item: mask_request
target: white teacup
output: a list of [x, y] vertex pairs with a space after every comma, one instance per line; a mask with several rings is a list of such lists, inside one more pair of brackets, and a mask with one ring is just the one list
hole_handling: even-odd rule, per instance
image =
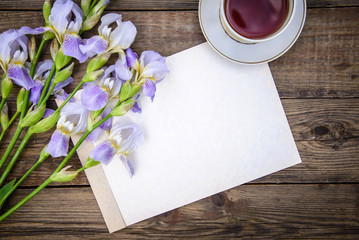
[[233, 39], [239, 42], [247, 44], [253, 44], [267, 41], [275, 38], [281, 34], [282, 34], [284, 30], [288, 27], [289, 23], [292, 21], [294, 14], [296, 2], [298, 0], [288, 0], [288, 11], [286, 17], [284, 21], [281, 25], [280, 28], [271, 34], [263, 38], [254, 38], [252, 39], [244, 36], [234, 30], [228, 21], [226, 15], [225, 6], [225, 2], [228, 0], [221, 0], [220, 9], [220, 20], [223, 28], [228, 35]]

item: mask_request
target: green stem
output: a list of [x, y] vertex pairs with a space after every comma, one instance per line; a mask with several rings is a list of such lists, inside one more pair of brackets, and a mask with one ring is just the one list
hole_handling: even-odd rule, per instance
[[12, 208], [1, 216], [0, 218], [0, 222], [10, 215], [24, 204], [32, 198], [38, 193], [42, 190], [48, 185], [52, 182], [51, 178], [48, 178], [48, 179], [32, 192], [26, 197], [23, 199], [17, 204]]
[[48, 154], [44, 154], [46, 155], [40, 156], [40, 157], [36, 163], [24, 174], [20, 180], [16, 182], [16, 183], [13, 187], [1, 200], [0, 204], [6, 200], [17, 188], [27, 177], [30, 173], [40, 165], [43, 161], [47, 159], [49, 155]]
[[[18, 125], [15, 133], [12, 138], [12, 139], [5, 152], [0, 161], [0, 169], [1, 169], [9, 156], [19, 137], [23, 129], [23, 128]], [[33, 78], [38, 60], [43, 49], [44, 45], [47, 40], [43, 38], [37, 51], [37, 53], [34, 59], [31, 64], [30, 75], [31, 78]], [[20, 117], [20, 120], [24, 118], [26, 114], [28, 107], [28, 101], [30, 93], [30, 91], [26, 91]]]
[[1, 216], [0, 217], [0, 222], [6, 218], [23, 205], [27, 202], [52, 182], [51, 177], [54, 174], [59, 172], [66, 164], [79, 147], [89, 134], [95, 129], [107, 120], [112, 117], [110, 114], [103, 118], [102, 120], [95, 124], [91, 130], [87, 130], [76, 144], [71, 150], [58, 167], [49, 178], [32, 192], [13, 207]]
[[40, 105], [43, 101], [45, 97], [45, 95], [48, 91], [49, 85], [50, 87], [51, 80], [56, 70], [56, 66], [54, 63], [53, 65], [50, 72], [48, 77], [43, 88], [39, 101], [39, 103]]
[[2, 98], [0, 105], [0, 113], [6, 101], [6, 98]]
[[15, 132], [12, 139], [5, 152], [0, 161], [0, 169], [2, 168], [4, 164], [11, 152], [15, 144], [21, 133], [23, 128], [19, 127], [18, 127]]
[[76, 87], [73, 91], [67, 98], [58, 108], [57, 110], [56, 108], [56, 111], [60, 111], [71, 99], [82, 86], [84, 83], [82, 80]]
[[32, 132], [30, 131], [28, 131], [25, 136], [21, 142], [21, 143], [17, 149], [14, 155], [7, 166], [5, 170], [2, 174], [0, 178], [0, 187], [6, 179], [6, 178], [10, 172], [13, 166], [17, 160], [21, 153], [24, 148], [32, 135]]
[[17, 116], [21, 113], [17, 111], [10, 120], [6, 128], [4, 129], [3, 130], [0, 136], [0, 142], [1, 142], [5, 134], [8, 129], [12, 124], [17, 117]]

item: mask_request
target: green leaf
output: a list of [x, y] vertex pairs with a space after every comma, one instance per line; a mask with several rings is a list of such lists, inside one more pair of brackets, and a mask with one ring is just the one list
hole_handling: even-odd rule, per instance
[[0, 209], [1, 209], [4, 203], [7, 198], [8, 193], [11, 191], [15, 184], [16, 179], [13, 180], [6, 185], [0, 189]]

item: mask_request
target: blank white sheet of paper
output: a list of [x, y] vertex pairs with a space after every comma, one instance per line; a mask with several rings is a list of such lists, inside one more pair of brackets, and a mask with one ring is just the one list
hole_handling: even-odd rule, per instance
[[112, 161], [108, 166], [102, 166], [121, 213], [126, 226], [234, 187], [291, 166], [301, 162], [300, 158], [268, 65], [264, 64], [251, 66], [232, 63], [215, 53], [206, 42], [205, 43], [168, 57], [167, 62], [170, 72], [166, 78], [158, 84], [154, 101], [141, 96], [139, 104], [143, 110], [141, 114], [130, 113], [128, 117], [140, 125], [146, 138], [144, 144], [129, 156], [135, 168], [135, 175], [131, 178], [121, 161]]

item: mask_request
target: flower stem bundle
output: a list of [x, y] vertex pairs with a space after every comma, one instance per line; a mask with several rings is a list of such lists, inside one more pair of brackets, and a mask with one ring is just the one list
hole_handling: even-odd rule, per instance
[[[0, 221], [6, 218], [52, 182], [65, 182], [73, 180], [81, 171], [99, 164], [108, 164], [118, 155], [128, 170], [130, 178], [136, 171], [127, 156], [137, 149], [144, 140], [141, 130], [137, 124], [128, 121], [124, 117], [128, 111], [142, 112], [137, 101], [142, 93], [153, 101], [156, 90], [156, 84], [162, 80], [168, 72], [165, 59], [159, 53], [152, 51], [144, 51], [140, 57], [130, 48], [135, 39], [137, 32], [135, 25], [129, 21], [123, 21], [120, 14], [110, 13], [100, 17], [110, 0], [81, 0], [81, 8], [71, 0], [57, 0], [53, 2], [46, 0], [43, 6], [44, 26], [35, 28], [25, 26], [18, 29], [12, 29], [0, 34], [0, 66], [4, 72], [1, 85], [0, 120], [2, 128], [0, 143], [6, 136], [6, 132], [18, 116], [18, 125], [0, 161], [0, 208], [1, 212]], [[31, 193], [11, 208], [5, 212], [1, 208], [4, 203], [36, 167], [45, 161], [49, 157], [64, 157], [54, 172], [39, 186]], [[30, 169], [19, 180], [7, 178], [33, 135], [53, 130], [49, 143], [44, 146], [38, 159]], [[89, 152], [86, 164], [76, 171], [70, 171], [66, 165], [84, 141], [92, 141], [96, 147]], [[6, 101], [13, 89], [13, 83], [22, 87], [18, 93], [16, 112], [10, 117]], [[86, 71], [80, 81], [73, 80], [74, 65], [87, 62]], [[93, 28], [99, 21], [98, 34], [87, 39], [81, 39], [81, 33]], [[51, 59], [39, 61], [46, 44], [50, 40]], [[52, 101], [52, 94], [62, 104], [56, 109], [47, 108], [48, 101]], [[69, 151], [69, 139], [75, 135], [81, 135], [80, 140]], [[67, 94], [63, 88], [74, 82], [79, 82], [71, 93]], [[37, 48], [34, 35], [42, 35], [41, 42]], [[115, 58], [115, 64], [108, 64], [110, 58]], [[24, 136], [15, 148], [23, 131]], [[118, 122], [113, 122], [113, 117], [117, 118]], [[81, 94], [75, 94], [81, 89]], [[11, 151], [15, 151], [11, 158]]]

